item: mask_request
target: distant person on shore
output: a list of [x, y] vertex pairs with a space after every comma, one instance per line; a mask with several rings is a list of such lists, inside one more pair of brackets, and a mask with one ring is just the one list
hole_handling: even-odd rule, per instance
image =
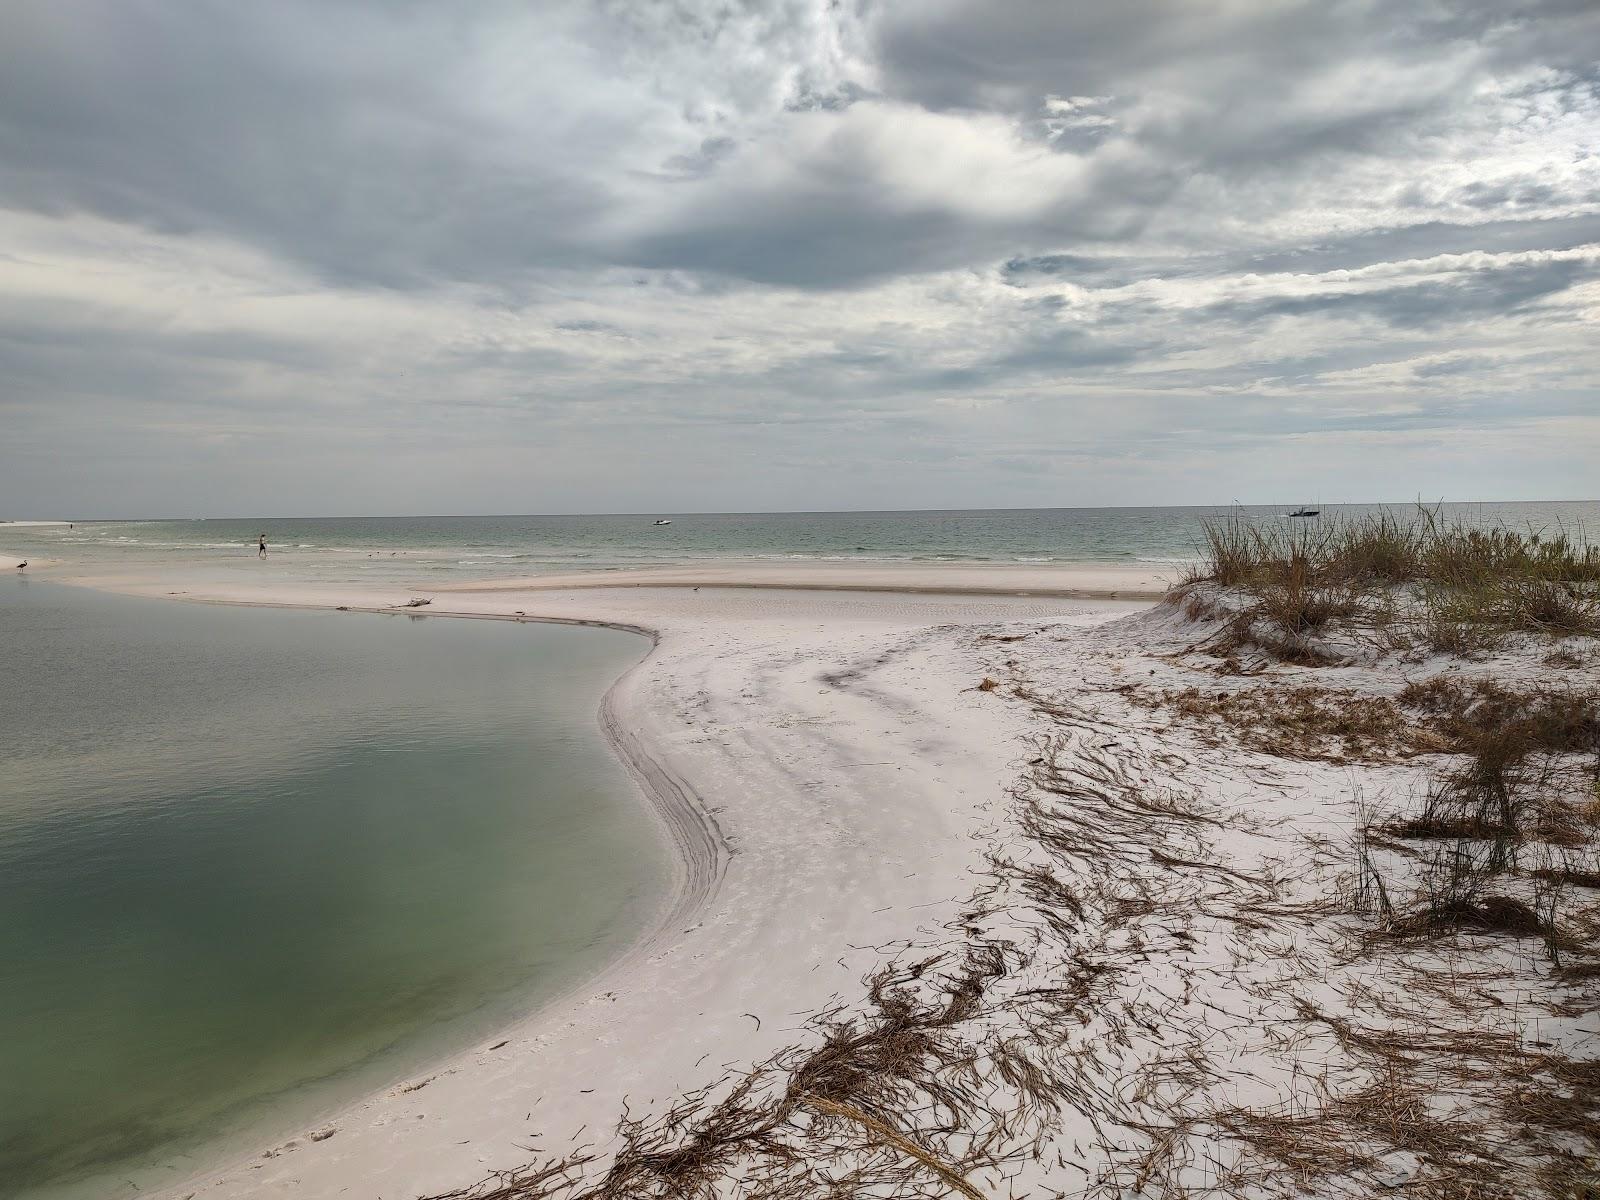
[[268, 553], [266, 540], [264, 532], [259, 535], [258, 546], [258, 558], [264, 559]]

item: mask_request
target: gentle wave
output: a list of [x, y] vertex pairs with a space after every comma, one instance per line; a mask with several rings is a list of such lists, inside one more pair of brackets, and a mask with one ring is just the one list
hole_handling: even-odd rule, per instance
[[[643, 516], [340, 518], [225, 518], [212, 520], [92, 522], [69, 532], [65, 527], [4, 529], [6, 553], [35, 547], [42, 558], [54, 547], [67, 557], [110, 562], [120, 556], [199, 561], [255, 571], [254, 538], [265, 530], [270, 551], [283, 553], [297, 571], [332, 582], [342, 578], [432, 578], [441, 572], [465, 576], [527, 571], [536, 562], [549, 569], [609, 569], [710, 560], [725, 562], [1044, 564], [1074, 562], [1118, 563], [1130, 566], [1180, 566], [1195, 561], [1205, 519], [1225, 514], [1270, 521], [1282, 517], [1283, 506], [1197, 508], [677, 515], [664, 529]], [[1445, 505], [1444, 517], [1480, 526], [1600, 528], [1600, 503], [1561, 503]], [[1380, 510], [1375, 506], [1329, 506], [1324, 511], [1343, 518]], [[1410, 506], [1391, 506], [1380, 511], [1409, 512]]]

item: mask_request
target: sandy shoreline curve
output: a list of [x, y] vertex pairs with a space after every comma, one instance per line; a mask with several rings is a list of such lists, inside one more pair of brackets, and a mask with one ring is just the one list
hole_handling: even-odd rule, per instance
[[800, 1015], [851, 989], [879, 952], [952, 918], [980, 855], [975, 833], [989, 821], [1022, 747], [1016, 723], [966, 697], [976, 683], [967, 664], [926, 631], [956, 625], [1103, 621], [1140, 605], [939, 589], [942, 566], [895, 574], [901, 588], [834, 588], [801, 566], [779, 587], [671, 583], [529, 588], [512, 581], [466, 591], [325, 584], [270, 575], [216, 578], [183, 569], [119, 575], [97, 568], [50, 571], [48, 578], [115, 591], [214, 603], [394, 613], [410, 594], [435, 597], [422, 615], [603, 625], [646, 634], [654, 648], [609, 689], [597, 719], [643, 793], [647, 811], [673, 847], [679, 876], [660, 916], [617, 960], [490, 1040], [327, 1116], [301, 1133], [221, 1166], [143, 1187], [147, 1194], [182, 1197], [378, 1195], [408, 1197], [458, 1188], [527, 1158], [529, 1144], [550, 1150], [604, 1141], [619, 1112], [699, 1086], [726, 1063], [758, 1060], [784, 1044]]
[[[351, 1104], [300, 1133], [215, 1169], [180, 1168], [142, 1191], [179, 1200], [362, 1196], [386, 1200], [495, 1194], [505, 1171], [594, 1183], [614, 1169], [631, 1195], [749, 1180], [859, 1194], [927, 1194], [923, 1182], [968, 1195], [1186, 1194], [1252, 1180], [1302, 1183], [1298, 1141], [1278, 1141], [1285, 1113], [1327, 1151], [1319, 1196], [1373, 1195], [1438, 1180], [1473, 1186], [1489, 1171], [1504, 1195], [1532, 1195], [1537, 1180], [1596, 1161], [1586, 1088], [1600, 988], [1572, 931], [1600, 929], [1600, 907], [1568, 898], [1542, 932], [1445, 928], [1415, 942], [1407, 932], [1454, 876], [1407, 847], [1374, 850], [1409, 802], [1456, 778], [1416, 698], [1486, 688], [1600, 684], [1593, 638], [1526, 637], [1474, 659], [1416, 642], [1332, 641], [1308, 663], [1241, 640], [1237, 595], [1202, 582], [1162, 603], [1018, 594], [1013, 573], [960, 588], [962, 566], [853, 572], [841, 587], [832, 567], [762, 568], [716, 586], [669, 567], [619, 587], [497, 581], [452, 588], [295, 579], [293, 567], [223, 561], [176, 571], [153, 566], [41, 574], [113, 590], [215, 603], [330, 608], [365, 613], [604, 624], [653, 634], [655, 647], [608, 691], [598, 718], [675, 847], [681, 872], [656, 926], [597, 975], [485, 1043]], [[1581, 838], [1589, 764], [1568, 753], [1540, 800]], [[1505, 905], [1534, 914], [1544, 876], [1501, 874]], [[1389, 1117], [1426, 1108], [1452, 1114], [1446, 1127]], [[1489, 1147], [1486, 1157], [1435, 1156], [1438, 1145]], [[1419, 1043], [1446, 1066], [1417, 1071]]]
[[788, 563], [706, 563], [683, 566], [620, 569], [436, 585], [434, 591], [454, 594], [594, 588], [713, 587], [749, 589], [889, 592], [936, 595], [1021, 595], [1073, 599], [1157, 600], [1181, 577], [1181, 564], [1151, 564], [1140, 566], [1084, 562], [1047, 565], [883, 562], [819, 564], [811, 561]]
[[[641, 794], [663, 827], [664, 836], [674, 851], [676, 879], [660, 915], [622, 956], [602, 970], [601, 976], [621, 969], [627, 961], [650, 948], [673, 928], [689, 920], [704, 907], [719, 886], [729, 858], [729, 847], [714, 817], [689, 782], [652, 756], [648, 746], [631, 732], [620, 705], [631, 677], [648, 663], [660, 643], [656, 631], [618, 623], [601, 623], [605, 627], [644, 634], [651, 639], [651, 651], [611, 686], [602, 699], [599, 717], [607, 742], [632, 775]], [[538, 623], [596, 624], [535, 618]], [[587, 979], [574, 989], [591, 990], [595, 981]]]

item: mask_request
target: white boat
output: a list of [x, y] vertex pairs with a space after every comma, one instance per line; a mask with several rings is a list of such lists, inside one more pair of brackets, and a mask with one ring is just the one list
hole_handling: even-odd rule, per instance
[[671, 519], [658, 519], [654, 521], [654, 526], [664, 526], [672, 524]]

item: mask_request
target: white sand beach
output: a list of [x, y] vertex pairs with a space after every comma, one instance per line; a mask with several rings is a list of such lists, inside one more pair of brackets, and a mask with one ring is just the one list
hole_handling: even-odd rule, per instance
[[1132, 566], [1098, 563], [1067, 563], [1042, 566], [989, 562], [981, 565], [872, 562], [808, 564], [720, 564], [716, 563], [557, 575], [479, 583], [453, 584], [439, 590], [454, 592], [516, 591], [638, 587], [714, 587], [752, 589], [895, 592], [905, 594], [967, 595], [1006, 594], [1084, 599], [1158, 600], [1182, 575], [1178, 566], [1146, 564]]
[[[645, 941], [580, 992], [495, 1039], [507, 1044], [474, 1051], [395, 1088], [222, 1172], [173, 1184], [174, 1196], [409, 1196], [456, 1188], [525, 1159], [530, 1139], [552, 1149], [611, 1127], [624, 1102], [671, 1096], [714, 1079], [726, 1064], [759, 1060], [789, 1042], [803, 1015], [854, 991], [883, 948], [941, 928], [973, 888], [987, 827], [1027, 748], [1025, 727], [975, 688], [982, 679], [937, 630], [1005, 623], [1090, 625], [1142, 607], [1137, 602], [1062, 599], [1066, 592], [1133, 589], [1140, 581], [1090, 568], [1024, 573], [1043, 598], [1011, 596], [1011, 577], [979, 594], [981, 571], [936, 567], [855, 574], [850, 590], [832, 588], [834, 567], [674, 570], [660, 586], [646, 586], [647, 571], [528, 585], [511, 582], [436, 590], [426, 615], [599, 622], [647, 631], [659, 639], [656, 651], [612, 690], [603, 719], [683, 863], [672, 905]], [[381, 612], [418, 594], [406, 589], [354, 589], [183, 573], [76, 576], [68, 570], [55, 577], [128, 593], [250, 605], [340, 607]]]
[[[1183, 658], [1216, 624], [1149, 601], [1072, 597], [1154, 591], [1155, 581], [1066, 566], [1016, 573], [931, 565], [845, 572], [831, 567], [704, 568], [416, 590], [299, 584], [284, 573], [77, 575], [64, 568], [51, 577], [127, 592], [221, 603], [349, 608], [351, 621], [429, 597], [412, 615], [605, 623], [650, 632], [656, 650], [612, 689], [601, 718], [682, 864], [671, 902], [650, 934], [600, 976], [501, 1035], [227, 1166], [171, 1182], [169, 1197], [417, 1197], [453, 1191], [535, 1160], [614, 1153], [618, 1116], [660, 1114], [683, 1096], [720, 1088], [790, 1047], [817, 1043], [819, 1011], [869, 1018], [862, 979], [897, 959], [1009, 963], [986, 974], [975, 1045], [1021, 1056], [1056, 1082], [1051, 1118], [1018, 1117], [1019, 1149], [952, 1190], [993, 1196], [1015, 1186], [1078, 1196], [1152, 1183], [1154, 1196], [1247, 1173], [1254, 1143], [1241, 1115], [1302, 1113], [1331, 1091], [1368, 1095], [1381, 1068], [1351, 1023], [1404, 1024], [1428, 1007], [1431, 1036], [1526, 1043], [1535, 1021], [1541, 1046], [1575, 1049], [1595, 1034], [1595, 1009], [1549, 989], [1527, 954], [1491, 946], [1477, 957], [1394, 961], [1380, 974], [1351, 950], [1352, 926], [1340, 914], [1359, 796], [1395, 796], [1420, 783], [1412, 761], [1292, 760], [1220, 744], [1215, 732], [1153, 715], [1163, 688], [1248, 686]], [[1424, 1167], [1410, 1149], [1380, 1147], [1343, 1166], [1330, 1196], [1420, 1179]], [[1439, 972], [1474, 967], [1485, 1004], [1460, 1004], [1439, 985]], [[1493, 1107], [1483, 1078], [1433, 1081], [1457, 1103]], [[1347, 669], [1340, 685], [1383, 691], [1397, 676], [1377, 667]], [[1039, 1041], [1040, 1020], [1060, 1034]]]

